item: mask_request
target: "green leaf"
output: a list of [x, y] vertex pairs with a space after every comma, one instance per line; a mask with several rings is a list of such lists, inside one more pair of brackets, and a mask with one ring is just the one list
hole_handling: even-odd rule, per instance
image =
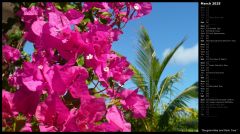
[[26, 120], [26, 117], [24, 115], [20, 114], [18, 114], [18, 116], [16, 118], [14, 127], [16, 127], [14, 129], [16, 132], [21, 130], [21, 128], [23, 128], [25, 124]]
[[83, 66], [84, 64], [84, 57], [81, 55], [77, 60], [77, 65], [79, 66]]
[[38, 3], [35, 2], [31, 3], [29, 7], [30, 7], [34, 6]]
[[33, 132], [39, 132], [40, 131], [39, 128], [39, 124], [35, 116], [33, 116], [31, 120], [31, 124]]
[[85, 25], [92, 20], [89, 19], [91, 18], [86, 18], [82, 20], [81, 23]]
[[89, 18], [92, 23], [94, 22], [94, 18], [92, 12], [92, 10], [87, 11], [89, 12], [84, 12], [85, 16], [84, 19], [85, 19]]
[[104, 16], [108, 16], [111, 17], [113, 15], [111, 13], [107, 12], [102, 12], [103, 17]]
[[93, 12], [96, 12], [100, 10], [100, 8], [94, 7], [91, 9]]
[[62, 6], [61, 8], [60, 4], [56, 3], [55, 6], [58, 10], [62, 10]]
[[67, 10], [73, 9], [77, 6], [73, 4], [68, 4], [64, 7], [64, 11], [69, 11]]
[[102, 18], [99, 19], [100, 23], [105, 24], [107, 24], [107, 20]]
[[[21, 51], [21, 54], [23, 58], [23, 60], [28, 61], [30, 61], [31, 58], [29, 54], [28, 55], [25, 51]], [[21, 62], [20, 62], [21, 64], [23, 63]], [[17, 65], [18, 65], [18, 64], [17, 63]]]
[[85, 81], [88, 86], [91, 82], [90, 80], [89, 80], [87, 80]]
[[18, 29], [17, 31], [16, 29], [14, 33], [10, 33], [9, 38], [13, 40], [17, 40], [21, 39], [22, 35], [22, 32]]

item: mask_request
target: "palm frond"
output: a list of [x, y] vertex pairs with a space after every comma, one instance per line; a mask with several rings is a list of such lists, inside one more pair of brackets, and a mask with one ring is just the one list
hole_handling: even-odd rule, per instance
[[174, 116], [174, 111], [176, 108], [180, 108], [187, 107], [187, 106], [186, 102], [190, 102], [188, 101], [193, 98], [197, 98], [198, 96], [198, 82], [194, 83], [194, 84], [187, 88], [181, 93], [173, 100], [168, 105], [166, 109], [160, 117], [159, 120], [159, 127], [162, 128], [167, 125], [168, 125], [169, 119]]
[[150, 79], [151, 77], [151, 66], [153, 57], [155, 57], [155, 52], [153, 47], [149, 36], [146, 30], [147, 29], [142, 28], [139, 33], [139, 44], [137, 48], [137, 63], [138, 67], [142, 70], [143, 74], [144, 75], [149, 79], [147, 80], [152, 80]]
[[149, 98], [149, 93], [147, 85], [147, 83], [144, 78], [142, 74], [137, 68], [132, 65], [130, 65], [130, 68], [133, 70], [134, 74], [131, 79], [136, 86], [137, 84], [137, 86], [140, 90], [141, 91], [142, 91], [145, 97], [147, 97], [148, 100]]
[[189, 113], [193, 115], [193, 116], [197, 116], [198, 114], [198, 113], [195, 109], [187, 107], [184, 107], [180, 108], [174, 108], [176, 109], [172, 112], [176, 113], [179, 112]]
[[165, 78], [162, 82], [160, 86], [160, 88], [157, 94], [157, 97], [156, 106], [158, 105], [161, 99], [161, 97], [169, 93], [171, 89], [172, 90], [173, 88], [172, 87], [175, 82], [179, 81], [182, 75], [182, 72], [178, 71], [180, 72], [175, 73], [174, 75], [170, 75]]
[[168, 64], [171, 59], [180, 46], [185, 42], [187, 38], [185, 36], [182, 41], [179, 43], [178, 44], [171, 52], [167, 55], [166, 56], [162, 62], [160, 67], [159, 69], [160, 77], [165, 68]]
[[139, 34], [140, 37], [139, 42], [141, 46], [145, 51], [145, 52], [153, 57], [154, 55], [154, 49], [151, 42], [150, 37], [147, 32], [145, 28], [142, 28]]
[[152, 95], [151, 95], [153, 100], [155, 100], [157, 98], [158, 86], [160, 75], [159, 69], [161, 65], [159, 61], [156, 57], [154, 57], [152, 58], [151, 69], [151, 77], [152, 83], [151, 83], [152, 85], [151, 86], [153, 90], [152, 91]]
[[141, 72], [144, 72], [142, 73], [148, 81], [150, 79], [150, 75], [149, 71], [150, 73], [149, 69], [150, 67], [149, 56], [144, 52], [145, 51], [141, 49], [140, 46], [138, 46], [137, 51], [137, 58], [136, 63], [137, 61], [137, 68], [138, 66], [140, 70], [141, 68]]
[[160, 62], [158, 58], [156, 57], [156, 53], [153, 47], [149, 36], [146, 30], [147, 29], [142, 28], [140, 31], [139, 36], [139, 45], [137, 49], [137, 63], [139, 67], [142, 71], [146, 81], [148, 82], [148, 88], [149, 92], [148, 94], [150, 99], [149, 100], [152, 106], [156, 97], [157, 90], [158, 90], [157, 86], [159, 81], [160, 75], [159, 71], [158, 71], [160, 67]]

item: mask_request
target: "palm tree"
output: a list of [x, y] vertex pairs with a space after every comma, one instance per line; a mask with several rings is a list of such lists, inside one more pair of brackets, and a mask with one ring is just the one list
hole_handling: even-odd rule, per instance
[[[192, 85], [184, 90], [177, 96], [171, 96], [177, 89], [172, 85], [180, 80], [182, 72], [178, 72], [172, 75], [166, 76], [161, 82], [160, 79], [162, 74], [167, 65], [175, 53], [178, 49], [184, 42], [187, 39], [185, 38], [164, 58], [162, 62], [156, 57], [156, 53], [153, 47], [149, 36], [146, 30], [143, 27], [140, 31], [139, 44], [137, 51], [137, 67], [131, 66], [131, 67], [134, 72], [134, 76], [133, 74], [132, 80], [148, 100], [150, 104], [147, 115], [147, 118], [141, 120], [143, 123], [132, 123], [137, 127], [141, 127], [143, 131], [166, 131], [166, 129], [169, 124], [169, 120], [175, 117], [174, 114], [176, 114], [177, 108], [187, 112], [187, 102], [194, 98], [198, 98], [198, 84], [197, 82]], [[166, 101], [163, 101], [163, 98], [167, 98], [169, 96], [171, 98], [167, 104]], [[161, 110], [159, 108], [161, 103]]]

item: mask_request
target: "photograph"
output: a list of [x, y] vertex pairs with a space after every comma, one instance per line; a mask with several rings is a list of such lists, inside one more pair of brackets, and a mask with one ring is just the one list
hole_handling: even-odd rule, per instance
[[[235, 92], [231, 90], [232, 86], [226, 81], [233, 78], [229, 76], [238, 68], [230, 62], [237, 60], [234, 54], [238, 50], [230, 44], [236, 44], [235, 36], [224, 27], [226, 23], [220, 11], [224, 11], [228, 4], [219, 2], [209, 2], [193, 0], [192, 1], [124, 2], [8, 2], [2, 2], [2, 108], [2, 132], [164, 132], [171, 132], [175, 133], [186, 132], [236, 132], [240, 131], [229, 123], [234, 114], [226, 114], [235, 108], [235, 104], [239, 103]], [[236, 23], [230, 16], [226, 19], [231, 20], [233, 27]], [[225, 53], [230, 51], [231, 46], [232, 54]]]

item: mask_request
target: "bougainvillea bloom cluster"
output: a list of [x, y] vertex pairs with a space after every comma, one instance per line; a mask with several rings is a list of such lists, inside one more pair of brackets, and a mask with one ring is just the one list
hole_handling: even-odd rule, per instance
[[[29, 7], [22, 7], [17, 13], [24, 25], [24, 39], [33, 43], [35, 50], [30, 61], [26, 61], [8, 77], [8, 84], [16, 89], [15, 93], [2, 89], [2, 118], [7, 122], [3, 122], [3, 126], [13, 125], [6, 120], [22, 116], [26, 117], [25, 122], [20, 131], [30, 132], [33, 131], [33, 119], [37, 124], [39, 131], [44, 132], [54, 132], [58, 131], [65, 132], [73, 132], [77, 131], [88, 132], [104, 132], [131, 131], [131, 125], [126, 119], [126, 114], [130, 114], [134, 119], [145, 118], [149, 104], [144, 96], [139, 94], [137, 89], [125, 89], [124, 84], [130, 79], [133, 74], [126, 57], [117, 55], [112, 49], [112, 43], [118, 40], [120, 35], [123, 34], [122, 29], [127, 22], [141, 17], [150, 13], [152, 7], [150, 3], [146, 2], [83, 2], [81, 11], [73, 8], [65, 11], [58, 9], [55, 3], [42, 3]], [[8, 45], [3, 45], [3, 57], [6, 62], [14, 62], [20, 58], [20, 53], [18, 49], [13, 48]]]
[[19, 50], [12, 47], [8, 45], [4, 45], [3, 47], [2, 45], [2, 51], [3, 55], [2, 53], [3, 57], [2, 55], [2, 61], [11, 62], [17, 61], [20, 57], [20, 51]]

